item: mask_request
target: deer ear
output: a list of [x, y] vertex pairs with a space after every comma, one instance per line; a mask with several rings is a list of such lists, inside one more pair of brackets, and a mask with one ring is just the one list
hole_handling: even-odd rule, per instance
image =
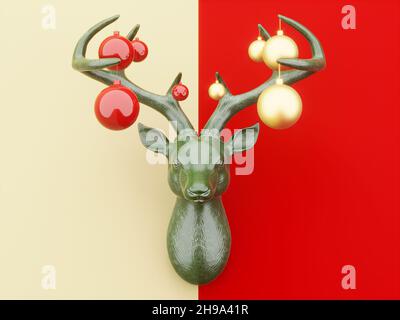
[[168, 158], [168, 148], [169, 142], [167, 138], [160, 130], [148, 127], [140, 123], [139, 122], [138, 128], [140, 139], [143, 145], [148, 149], [156, 153], [160, 153], [164, 155]]
[[227, 146], [229, 154], [232, 155], [233, 153], [240, 152], [251, 149], [255, 144], [257, 140], [259, 132], [259, 125], [258, 123], [254, 125], [253, 126], [242, 129], [236, 132], [235, 133], [232, 137], [227, 143]]

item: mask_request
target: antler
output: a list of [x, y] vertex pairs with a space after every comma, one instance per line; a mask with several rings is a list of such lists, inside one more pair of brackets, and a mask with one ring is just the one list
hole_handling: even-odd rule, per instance
[[[255, 104], [260, 94], [268, 87], [274, 84], [279, 73], [275, 71], [267, 81], [256, 88], [250, 91], [237, 95], [232, 95], [219, 73], [216, 73], [216, 77], [220, 83], [224, 85], [226, 89], [226, 93], [219, 102], [217, 107], [205, 126], [205, 129], [215, 129], [222, 130], [230, 119], [237, 113], [249, 106]], [[310, 43], [312, 51], [312, 59], [279, 59], [278, 62], [283, 65], [296, 69], [296, 70], [285, 71], [280, 74], [285, 84], [292, 84], [303, 79], [324, 68], [326, 64], [324, 53], [322, 48], [318, 40], [309, 30], [299, 23], [282, 15], [278, 15], [279, 18], [300, 32], [307, 40]], [[261, 25], [258, 25], [261, 36], [266, 40], [271, 37]]]
[[[92, 78], [101, 82], [107, 85], [111, 85], [116, 80], [121, 81], [121, 84], [131, 89], [137, 95], [139, 102], [144, 104], [156, 110], [166, 117], [172, 124], [178, 132], [183, 129], [192, 129], [194, 128], [176, 100], [172, 96], [172, 88], [181, 81], [182, 73], [178, 74], [171, 85], [166, 95], [159, 95], [143, 89], [132, 82], [127, 78], [123, 70], [119, 71], [103, 70], [104, 68], [119, 64], [120, 58], [88, 59], [85, 56], [89, 41], [101, 30], [118, 19], [120, 15], [116, 15], [98, 23], [87, 31], [80, 39], [77, 44], [73, 55], [72, 64], [73, 68]], [[140, 26], [136, 25], [127, 36], [128, 40], [133, 40]]]

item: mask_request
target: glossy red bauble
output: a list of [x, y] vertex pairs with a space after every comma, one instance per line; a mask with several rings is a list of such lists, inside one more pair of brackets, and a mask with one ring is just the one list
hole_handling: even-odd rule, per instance
[[135, 94], [129, 89], [121, 85], [120, 81], [115, 81], [113, 85], [101, 91], [96, 100], [95, 105], [95, 114], [100, 123], [105, 127], [112, 130], [122, 130], [127, 128], [133, 124], [138, 117], [139, 109], [139, 103]]
[[118, 65], [107, 67], [111, 70], [122, 70], [128, 67], [132, 63], [134, 56], [134, 50], [131, 42], [126, 38], [119, 35], [119, 32], [115, 31], [113, 36], [107, 37], [100, 45], [98, 53], [100, 58], [118, 58], [122, 60]]
[[148, 48], [146, 44], [142, 41], [141, 41], [137, 38], [131, 42], [134, 50], [134, 56], [133, 60], [136, 62], [140, 62], [144, 60], [147, 57], [148, 53]]
[[189, 92], [188, 88], [184, 85], [180, 83], [176, 85], [175, 85], [172, 90], [172, 95], [176, 101], [182, 101], [184, 100], [188, 97], [189, 93]]

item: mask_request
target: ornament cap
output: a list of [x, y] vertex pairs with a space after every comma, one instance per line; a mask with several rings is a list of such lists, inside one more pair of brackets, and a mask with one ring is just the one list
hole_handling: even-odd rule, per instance
[[120, 34], [120, 32], [119, 31], [114, 31], [113, 33], [115, 36], [119, 36]]
[[279, 36], [285, 35], [284, 34], [283, 30], [278, 30], [277, 33], [278, 37]]
[[114, 80], [113, 85], [121, 85], [121, 81], [119, 80]]
[[276, 83], [278, 85], [283, 85], [284, 83], [282, 78], [277, 78]]

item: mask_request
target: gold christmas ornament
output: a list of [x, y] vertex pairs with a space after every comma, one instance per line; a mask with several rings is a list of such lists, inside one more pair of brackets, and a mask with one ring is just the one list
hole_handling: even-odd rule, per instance
[[208, 93], [211, 98], [215, 100], [220, 100], [226, 93], [226, 89], [218, 80], [210, 86], [208, 90]]
[[251, 43], [248, 49], [248, 54], [252, 61], [253, 60], [255, 62], [259, 62], [263, 61], [263, 53], [265, 45], [266, 42], [259, 36], [256, 40]]
[[278, 64], [277, 60], [284, 58], [288, 58], [292, 59], [298, 57], [298, 48], [295, 42], [289, 37], [284, 35], [282, 30], [278, 30], [277, 35], [270, 38], [266, 41], [263, 52], [263, 60], [266, 65], [270, 68], [274, 70], [278, 70]]
[[292, 88], [284, 84], [283, 83], [282, 79], [278, 78], [276, 84], [264, 90], [258, 99], [257, 106], [258, 115], [264, 124], [273, 129], [285, 129], [290, 127], [296, 123], [300, 116], [302, 111], [302, 100], [298, 93]]

